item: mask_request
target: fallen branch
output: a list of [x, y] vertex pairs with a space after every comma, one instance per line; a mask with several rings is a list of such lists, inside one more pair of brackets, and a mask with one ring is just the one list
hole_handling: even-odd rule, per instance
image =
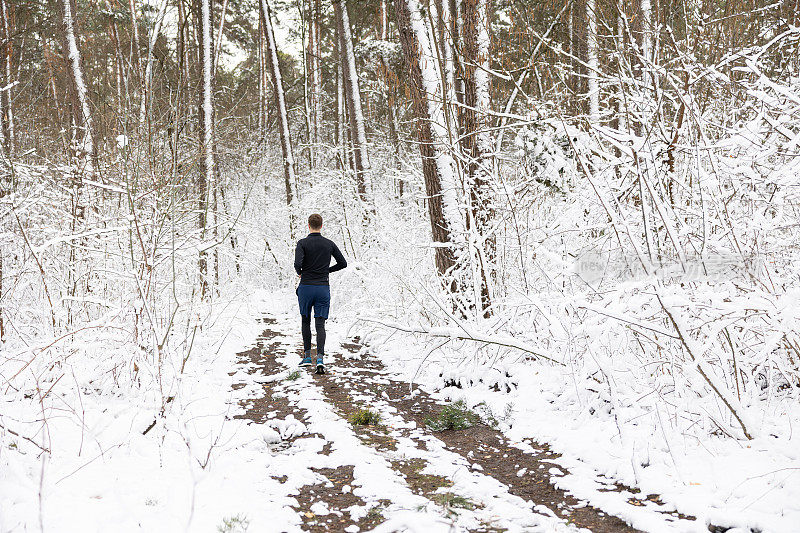
[[464, 340], [516, 349], [534, 356], [563, 366], [564, 363], [542, 354], [526, 344], [518, 341], [512, 337], [508, 336], [493, 336], [469, 331], [461, 324], [459, 330], [447, 328], [427, 328], [422, 326], [416, 327], [406, 326], [398, 323], [386, 322], [380, 320], [369, 318], [359, 318], [358, 320], [379, 325], [388, 328], [393, 329], [407, 333], [420, 334], [426, 335], [433, 338], [443, 338], [455, 340]]
[[51, 451], [47, 448], [42, 446], [30, 438], [20, 434], [0, 424], [0, 429], [5, 431], [34, 445], [44, 452], [49, 453]]

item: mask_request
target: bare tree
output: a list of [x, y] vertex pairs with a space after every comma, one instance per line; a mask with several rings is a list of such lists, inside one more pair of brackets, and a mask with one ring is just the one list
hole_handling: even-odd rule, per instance
[[346, 5], [340, 0], [333, 0], [340, 44], [340, 56], [342, 67], [350, 125], [353, 150], [353, 157], [359, 196], [364, 203], [368, 200], [366, 172], [369, 168], [369, 163], [358, 75], [356, 70], [350, 23]]
[[269, 65], [274, 91], [277, 110], [283, 160], [287, 207], [291, 206], [293, 199], [292, 184], [295, 180], [295, 163], [292, 148], [288, 117], [280, 68], [277, 52], [277, 48], [272, 23], [270, 6], [266, 0], [260, 0], [260, 16], [265, 35], [267, 59]]

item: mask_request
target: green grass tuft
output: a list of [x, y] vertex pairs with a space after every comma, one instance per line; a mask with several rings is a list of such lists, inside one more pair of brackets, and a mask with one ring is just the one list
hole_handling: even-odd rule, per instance
[[249, 527], [249, 521], [245, 515], [237, 515], [223, 518], [222, 524], [217, 527], [218, 533], [246, 533]]
[[348, 419], [352, 425], [377, 426], [380, 422], [381, 418], [380, 414], [369, 409], [359, 409], [359, 410], [351, 414]]
[[385, 520], [383, 513], [383, 509], [377, 506], [369, 509], [368, 514], [367, 512], [366, 518], [371, 521], [376, 521], [381, 522]]
[[437, 504], [450, 509], [457, 508], [471, 510], [476, 509], [476, 504], [467, 498], [448, 492], [444, 493], [438, 493], [433, 495], [433, 499]]
[[428, 418], [424, 421], [426, 426], [433, 431], [458, 430], [466, 429], [472, 427], [479, 421], [479, 417], [469, 409], [463, 400], [460, 400], [446, 406], [433, 418]]
[[300, 378], [302, 373], [298, 370], [296, 370], [292, 372], [286, 377], [287, 382], [288, 381], [294, 381]]

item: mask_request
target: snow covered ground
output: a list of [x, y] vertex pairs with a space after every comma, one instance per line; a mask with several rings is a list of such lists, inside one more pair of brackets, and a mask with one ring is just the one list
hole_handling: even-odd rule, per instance
[[[45, 430], [58, 435], [58, 451], [48, 458], [29, 442], [13, 439], [3, 452], [0, 473], [0, 531], [215, 531], [227, 521], [240, 530], [259, 531], [300, 531], [301, 518], [294, 495], [321, 477], [311, 469], [356, 465], [352, 492], [367, 502], [363, 508], [350, 510], [356, 517], [365, 515], [382, 500], [390, 501], [382, 531], [393, 531], [405, 523], [414, 531], [450, 531], [452, 523], [438, 506], [413, 493], [384, 457], [360, 442], [347, 421], [336, 415], [308, 376], [286, 390], [291, 404], [309, 414], [305, 423], [291, 415], [262, 425], [232, 417], [245, 411], [239, 404], [260, 394], [262, 375], [250, 376], [238, 362], [237, 353], [251, 347], [264, 326], [257, 319], [265, 312], [281, 317], [280, 331], [294, 331], [295, 315], [282, 314], [291, 296], [261, 295], [250, 302], [228, 307], [214, 329], [204, 332], [202, 360], [190, 365], [169, 408], [169, 415], [148, 430], [155, 415], [134, 399], [100, 400], [83, 397], [83, 428], [67, 418], [49, 417]], [[435, 473], [451, 475], [453, 470], [466, 469], [466, 475], [454, 476], [456, 488], [475, 497], [485, 492], [502, 494], [494, 503], [459, 520], [466, 526], [488, 520], [500, 521], [514, 530], [570, 530], [558, 520], [536, 514], [518, 498], [510, 495], [495, 480], [464, 468], [464, 459], [442, 450], [429, 454]], [[9, 401], [3, 407], [5, 425], [21, 415]], [[282, 355], [281, 362], [292, 370], [298, 361], [294, 353]], [[296, 338], [286, 336], [278, 339], [289, 349], [296, 346]], [[300, 436], [289, 448], [273, 448], [279, 442]], [[321, 516], [327, 514], [324, 504], [311, 507], [310, 511]], [[326, 442], [333, 443], [333, 452], [326, 456], [319, 453]], [[422, 453], [410, 444], [404, 444], [408, 454]], [[402, 426], [402, 421], [388, 416], [388, 424]], [[285, 379], [287, 371], [270, 379]], [[246, 384], [234, 391], [236, 383]]]
[[[606, 402], [598, 401], [578, 388], [569, 369], [552, 365], [523, 362], [502, 365], [502, 372], [480, 365], [469, 366], [458, 349], [441, 349], [431, 352], [429, 343], [422, 337], [414, 344], [408, 337], [379, 339], [370, 348], [398, 375], [438, 391], [437, 397], [450, 400], [464, 399], [471, 407], [485, 403], [494, 414], [504, 415], [500, 423], [511, 440], [530, 438], [547, 443], [563, 457], [557, 461], [571, 472], [558, 480], [557, 484], [596, 506], [624, 518], [635, 527], [649, 531], [665, 531], [663, 522], [626, 503], [619, 493], [602, 491], [611, 483], [620, 483], [640, 489], [642, 494], [656, 494], [662, 502], [684, 514], [698, 517], [696, 531], [706, 531], [706, 524], [757, 531], [791, 532], [800, 530], [800, 442], [793, 429], [800, 424], [800, 405], [789, 405], [769, 431], [751, 441], [738, 441], [722, 436], [701, 441], [687, 437], [672, 429], [666, 420], [657, 426], [635, 421], [646, 414], [648, 406], [636, 404], [636, 398], [611, 398]], [[510, 383], [510, 390], [494, 391], [493, 383]], [[443, 376], [459, 383], [459, 387], [445, 387]], [[416, 354], [430, 352], [424, 364]]]
[[[213, 327], [203, 332], [197, 361], [188, 365], [163, 418], [154, 415], [149, 398], [83, 394], [80, 417], [51, 415], [45, 421], [24, 419], [14, 402], [3, 401], [2, 423], [24, 435], [37, 435], [36, 427], [49, 433], [54, 453], [49, 458], [30, 442], [8, 434], [0, 454], [0, 531], [215, 531], [226, 523], [235, 531], [300, 531], [305, 511], [321, 517], [331, 512], [324, 504], [299, 512], [297, 495], [323, 479], [315, 469], [354, 465], [351, 492], [365, 503], [349, 510], [351, 517], [361, 517], [379, 507], [383, 522], [376, 531], [431, 531], [472, 530], [487, 522], [516, 531], [568, 531], [571, 526], [509, 493], [505, 487], [444, 446], [429, 445], [424, 451], [413, 443], [422, 435], [383, 401], [362, 397], [378, 409], [397, 444], [392, 454], [427, 460], [426, 473], [451, 478], [451, 491], [481, 504], [453, 515], [412, 490], [388, 460], [389, 455], [364, 443], [334, 408], [310, 375], [284, 381], [297, 359], [293, 295], [288, 292], [276, 295], [261, 294], [225, 308]], [[723, 438], [694, 443], [663, 428], [620, 424], [614, 416], [582, 404], [566, 374], [555, 367], [529, 363], [506, 367], [511, 392], [493, 390], [473, 372], [474, 384], [442, 388], [441, 369], [452, 368], [457, 353], [438, 351], [420, 366], [427, 344], [396, 336], [379, 342], [374, 334], [369, 348], [395, 377], [418, 383], [441, 399], [462, 399], [495, 413], [508, 439], [526, 450], [531, 439], [548, 444], [561, 455], [556, 484], [589, 503], [646, 531], [706, 531], [708, 524], [781, 532], [796, 531], [800, 520], [800, 479], [796, 439], [766, 435], [746, 444]], [[260, 396], [264, 377], [237, 363], [237, 353], [251, 347], [265, 326], [257, 319], [266, 314], [277, 318], [279, 364], [285, 369], [271, 378], [301, 415], [274, 418], [260, 424], [236, 417], [246, 410], [239, 404]], [[641, 489], [641, 494], [657, 494], [664, 506], [627, 503], [633, 493], [607, 490], [616, 482]], [[345, 320], [331, 323], [331, 354], [359, 326]], [[661, 511], [674, 509], [698, 519], [670, 521]], [[799, 413], [786, 413], [787, 432]], [[634, 407], [615, 415], [635, 418]]]

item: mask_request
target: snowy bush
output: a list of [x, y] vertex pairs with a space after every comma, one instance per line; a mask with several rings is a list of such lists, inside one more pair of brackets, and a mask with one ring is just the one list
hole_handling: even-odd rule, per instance
[[577, 171], [573, 149], [562, 128], [561, 133], [550, 121], [540, 121], [519, 129], [514, 140], [514, 145], [519, 149], [518, 154], [527, 177], [557, 191], [564, 192], [568, 191], [575, 178]]

